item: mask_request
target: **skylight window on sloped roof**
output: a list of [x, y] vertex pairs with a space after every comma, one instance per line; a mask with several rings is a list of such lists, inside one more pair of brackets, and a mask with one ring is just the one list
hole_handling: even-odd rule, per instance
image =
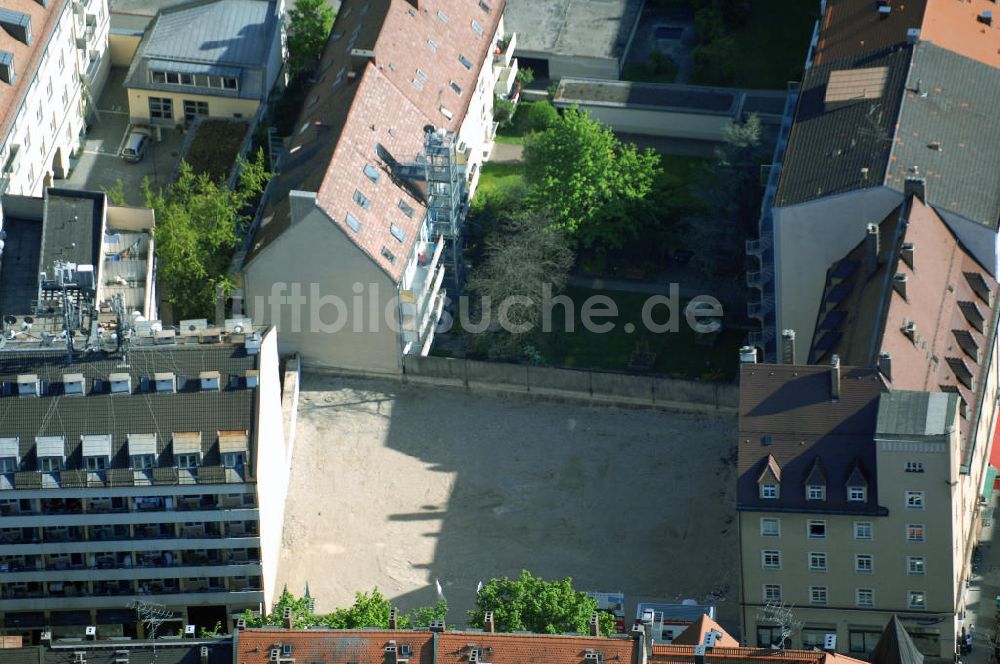
[[453, 112], [444, 106], [440, 106], [440, 111], [447, 119], [451, 120], [453, 117]]
[[398, 203], [398, 206], [407, 217], [412, 218], [414, 213], [414, 208], [407, 204], [404, 200], [400, 199]]
[[300, 135], [304, 133], [308, 128], [310, 123], [306, 122], [301, 127], [299, 131]]
[[366, 210], [370, 208], [371, 204], [370, 200], [359, 190], [355, 190], [353, 197], [354, 202], [358, 204], [361, 208]]
[[369, 11], [370, 7], [370, 3], [366, 3], [362, 8], [359, 15], [363, 16]]
[[479, 6], [486, 14], [490, 13], [491, 9], [489, 5], [485, 2], [482, 0], [480, 0], [479, 5]]
[[471, 22], [471, 26], [478, 35], [482, 36], [484, 31], [482, 26], [474, 19]]
[[428, 39], [427, 43], [429, 47], [432, 52], [436, 52], [438, 47], [437, 43], [433, 40], [432, 39]]
[[423, 84], [419, 79], [415, 78], [411, 80], [412, 83], [416, 89], [421, 90], [423, 89]]
[[343, 36], [343, 32], [336, 31], [338, 32], [336, 32], [331, 33], [329, 40], [333, 42], [339, 41]]
[[341, 18], [345, 19], [349, 17], [353, 11], [353, 7], [350, 6], [345, 9], [341, 15]]
[[471, 70], [473, 65], [471, 61], [461, 53], [458, 57], [459, 61], [468, 69]]
[[373, 182], [376, 183], [380, 180], [380, 174], [377, 168], [370, 164], [366, 164], [363, 169], [364, 174]]
[[400, 242], [404, 242], [406, 237], [405, 232], [400, 228], [394, 224], [390, 224], [390, 232], [395, 239]]
[[356, 39], [359, 35], [362, 29], [362, 24], [358, 23], [360, 24], [356, 25], [352, 33], [352, 39]]
[[420, 80], [425, 82], [427, 79], [427, 75], [422, 69], [418, 68], [416, 70], [416, 74], [417, 76]]
[[394, 265], [396, 261], [396, 257], [387, 247], [383, 247], [381, 251], [381, 255], [387, 260], [388, 260], [390, 264]]
[[319, 100], [319, 95], [315, 95], [309, 102], [307, 106], [307, 108], [309, 108], [315, 105]]
[[447, 15], [442, 11], [438, 9], [437, 15], [440, 20], [445, 23], [447, 23], [449, 19]]
[[451, 89], [457, 94], [461, 95], [462, 93], [462, 89], [455, 81], [451, 81], [450, 84]]
[[361, 228], [361, 222], [349, 212], [346, 215], [346, 222], [349, 227], [355, 232], [360, 232]]

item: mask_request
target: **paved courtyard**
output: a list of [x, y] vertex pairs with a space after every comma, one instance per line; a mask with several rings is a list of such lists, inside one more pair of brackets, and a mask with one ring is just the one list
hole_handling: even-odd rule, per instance
[[178, 131], [171, 129], [163, 129], [160, 142], [152, 141], [143, 161], [135, 164], [124, 162], [119, 155], [119, 149], [129, 125], [127, 92], [122, 85], [126, 72], [124, 68], [114, 68], [110, 73], [102, 94], [98, 101], [99, 119], [93, 119], [88, 130], [84, 147], [78, 159], [74, 160], [69, 178], [55, 181], [55, 186], [98, 191], [114, 187], [118, 179], [122, 179], [126, 202], [132, 205], [143, 205], [142, 182], [147, 176], [154, 187], [165, 186], [177, 164], [184, 136]]
[[439, 579], [450, 605], [449, 622], [464, 622], [478, 582], [499, 575], [516, 575], [522, 567], [550, 579], [572, 576], [580, 589], [624, 592], [631, 615], [638, 600], [700, 598], [720, 589], [729, 595], [718, 604], [721, 620], [734, 629], [738, 614], [737, 553], [731, 449], [735, 442], [735, 419], [589, 406], [308, 374], [304, 378], [278, 582], [300, 595], [307, 581], [320, 613], [352, 603], [354, 591], [378, 588], [404, 610], [436, 601], [435, 579]]

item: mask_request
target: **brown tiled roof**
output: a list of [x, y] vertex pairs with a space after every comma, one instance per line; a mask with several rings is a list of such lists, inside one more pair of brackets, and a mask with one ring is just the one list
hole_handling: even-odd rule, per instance
[[696, 621], [687, 627], [672, 641], [672, 645], [698, 645], [703, 643], [706, 635], [712, 632], [717, 632], [716, 647], [739, 647], [738, 641], [732, 637], [715, 621], [707, 615], [703, 614]]
[[[291, 224], [291, 211], [286, 198], [291, 191], [317, 192], [317, 203], [367, 255], [398, 283], [427, 208], [408, 189], [389, 176], [387, 164], [375, 154], [380, 144], [397, 163], [411, 161], [422, 151], [425, 125], [457, 132], [464, 119], [490, 45], [506, 4], [503, 0], [486, 0], [487, 11], [471, 0], [421, 0], [419, 10], [406, 0], [345, 0], [339, 11], [313, 86], [290, 139], [290, 151], [269, 191], [269, 202], [246, 258], [249, 263]], [[362, 172], [366, 163], [384, 171], [377, 184]], [[352, 231], [345, 220], [348, 211], [361, 222], [361, 232]], [[390, 233], [390, 222], [403, 229], [407, 240], [401, 243]], [[354, 202], [355, 190], [372, 202], [367, 211]], [[400, 198], [415, 211], [411, 218], [405, 215], [398, 205]], [[374, 57], [359, 57], [358, 52], [374, 52]], [[482, 37], [472, 26], [473, 21], [483, 29]], [[459, 56], [473, 64], [467, 69]], [[453, 115], [450, 119], [442, 112], [441, 106]], [[385, 248], [395, 261], [382, 253]]]
[[[791, 664], [860, 664], [860, 660], [819, 650], [775, 650], [767, 648], [735, 647], [717, 647], [706, 653], [705, 663], [715, 662], [722, 664], [736, 664], [758, 662], [773, 664], [784, 662]], [[649, 660], [650, 664], [691, 664], [693, 660], [693, 646], [687, 645], [663, 644], [653, 644], [653, 654]]]
[[23, 43], [0, 27], [0, 51], [12, 52], [16, 78], [13, 85], [0, 81], [0, 146], [4, 143], [31, 84], [50, 36], [56, 25], [68, 0], [54, 0], [45, 6], [35, 0], [3, 0], [2, 8], [29, 15], [33, 39], [30, 45]]
[[471, 649], [480, 650], [484, 656], [479, 660], [493, 664], [524, 664], [528, 663], [573, 664], [583, 663], [586, 652], [590, 651], [602, 654], [604, 662], [621, 662], [625, 664], [633, 661], [636, 643], [633, 639], [621, 637], [612, 638], [560, 635], [453, 632], [443, 632], [438, 636], [436, 664], [456, 664], [469, 661], [468, 654]]
[[821, 19], [821, 29], [814, 58], [814, 64], [821, 64], [847, 57], [890, 49], [898, 44], [906, 42], [908, 28], [920, 28], [927, 4], [934, 0], [895, 0], [889, 4], [891, 11], [886, 17], [880, 16], [877, 4], [871, 0], [828, 0], [826, 12]]
[[[738, 506], [743, 509], [797, 509], [801, 511], [820, 511], [873, 512], [878, 506], [876, 490], [869, 490], [866, 502], [847, 502], [847, 480], [858, 465], [872, 473], [875, 468], [875, 452], [873, 443], [879, 396], [886, 388], [875, 369], [840, 366], [840, 398], [834, 402], [831, 390], [831, 368], [827, 366], [745, 364], [741, 366], [738, 461]], [[779, 499], [760, 499], [757, 479], [772, 458], [781, 467]], [[806, 501], [805, 481], [819, 457], [827, 480], [826, 501]]]
[[290, 645], [296, 662], [323, 662], [327, 664], [346, 664], [350, 662], [361, 664], [381, 663], [387, 661], [385, 647], [394, 641], [397, 647], [407, 644], [412, 652], [410, 664], [431, 664], [434, 660], [433, 635], [430, 631], [350, 630], [303, 630], [251, 629], [237, 632], [234, 664], [273, 664], [270, 655], [272, 649]]
[[[958, 392], [969, 408], [969, 416], [962, 420], [963, 437], [967, 438], [974, 422], [973, 411], [985, 378], [998, 282], [968, 253], [938, 214], [918, 197], [913, 197], [903, 225], [895, 217], [885, 220], [880, 229], [882, 251], [878, 270], [869, 277], [862, 266], [840, 285], [828, 278], [825, 301], [836, 287], [849, 294], [819, 312], [819, 327], [828, 317], [839, 318], [840, 341], [821, 351], [815, 345], [810, 355], [813, 361], [823, 361], [836, 352], [846, 364], [875, 366], [881, 353], [891, 353], [890, 383], [893, 390]], [[906, 275], [906, 299], [891, 284], [896, 274]], [[844, 260], [862, 263], [865, 249], [863, 241]], [[900, 256], [903, 244], [912, 244], [913, 268]], [[991, 307], [977, 291], [993, 294]], [[978, 348], [980, 360], [971, 356]], [[828, 274], [836, 272], [835, 264]]]

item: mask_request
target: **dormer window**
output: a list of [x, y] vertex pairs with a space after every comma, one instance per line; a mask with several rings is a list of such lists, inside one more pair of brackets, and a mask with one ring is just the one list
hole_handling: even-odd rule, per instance
[[19, 451], [19, 438], [15, 437], [4, 437], [0, 439], [0, 473], [5, 474], [16, 472], [18, 470], [20, 458]]
[[811, 501], [823, 501], [826, 497], [826, 490], [824, 485], [807, 485], [807, 499]]
[[781, 470], [776, 461], [773, 455], [769, 455], [765, 461], [764, 466], [758, 478], [759, 494], [761, 499], [774, 500], [780, 497]]
[[158, 393], [176, 393], [176, 375], [172, 372], [160, 372], [154, 374], [155, 391]]
[[219, 448], [222, 459], [223, 465], [227, 468], [242, 470], [246, 462], [248, 446], [248, 435], [246, 431], [240, 430], [233, 431], [218, 431]]
[[156, 467], [155, 460], [155, 455], [150, 454], [131, 455], [131, 465], [134, 470], [146, 470]]
[[131, 376], [127, 373], [111, 373], [108, 378], [110, 385], [110, 390], [112, 394], [131, 394]]
[[864, 473], [861, 468], [859, 463], [856, 463], [846, 483], [848, 502], [860, 503], [867, 501], [867, 480]]
[[864, 502], [867, 500], [866, 489], [865, 487], [853, 486], [848, 488], [848, 502]]
[[250, 389], [258, 387], [259, 382], [259, 374], [257, 370], [248, 370], [245, 375], [246, 387]]
[[108, 468], [111, 454], [111, 435], [81, 435], [82, 449], [82, 454], [86, 469], [93, 472], [106, 470]]
[[760, 497], [764, 499], [777, 499], [779, 496], [779, 486], [776, 484], [762, 484], [760, 488]]
[[65, 395], [81, 395], [85, 394], [85, 379], [82, 373], [75, 373], [71, 374], [63, 374], [63, 391]]
[[186, 454], [177, 454], [175, 455], [177, 467], [182, 469], [195, 468], [200, 465], [200, 454], [194, 453], [188, 453]]
[[41, 382], [39, 378], [36, 374], [17, 375], [18, 396], [32, 396], [36, 397], [41, 395]]
[[220, 388], [220, 373], [217, 371], [204, 371], [199, 374], [200, 383], [202, 391], [218, 391]]
[[200, 465], [201, 455], [201, 432], [185, 432], [173, 434], [173, 450], [176, 466], [181, 469], [188, 468], [195, 468]]
[[63, 436], [40, 436], [36, 438], [36, 445], [37, 467], [40, 472], [47, 473], [57, 472], [63, 469], [65, 464], [65, 441]]

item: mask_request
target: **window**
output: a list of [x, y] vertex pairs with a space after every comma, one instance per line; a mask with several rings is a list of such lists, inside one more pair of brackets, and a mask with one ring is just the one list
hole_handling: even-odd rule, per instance
[[394, 224], [390, 224], [390, 232], [395, 239], [400, 242], [404, 242], [406, 237], [405, 232], [400, 228]]
[[881, 630], [870, 629], [870, 631], [860, 630], [849, 630], [849, 650], [853, 653], [869, 653], [873, 651], [882, 634]]
[[171, 120], [173, 117], [172, 104], [172, 100], [169, 98], [149, 97], [149, 104], [150, 118], [157, 119]]
[[370, 164], [366, 164], [363, 169], [364, 174], [374, 183], [378, 182], [380, 178], [380, 174], [377, 168]]
[[150, 454], [148, 455], [136, 455], [132, 457], [132, 468], [138, 470], [149, 469], [155, 467], [155, 456]]
[[236, 78], [232, 77], [223, 77], [223, 88], [230, 90], [238, 90], [238, 82]]
[[816, 605], [823, 605], [827, 604], [828, 594], [826, 586], [811, 586], [809, 589], [809, 595], [810, 603]]
[[870, 554], [857, 554], [855, 557], [855, 571], [859, 573], [865, 573], [869, 574], [873, 572], [873, 556]]
[[458, 57], [459, 60], [466, 69], [471, 70], [473, 65], [471, 61], [461, 53]]
[[89, 471], [104, 471], [107, 467], [107, 457], [99, 456], [93, 456], [85, 458], [86, 468]]
[[764, 584], [762, 594], [764, 602], [780, 602], [782, 596], [780, 584]]
[[780, 536], [780, 520], [777, 518], [760, 518], [760, 531], [762, 536], [775, 537]]
[[208, 102], [185, 100], [183, 102], [185, 120], [190, 121], [194, 120], [198, 115], [209, 116]]
[[421, 90], [423, 89], [423, 84], [419, 79], [415, 78], [411, 80], [411, 82], [416, 89]]
[[407, 217], [412, 218], [414, 213], [414, 208], [409, 205], [404, 201], [401, 198], [398, 203], [398, 206]]
[[807, 488], [807, 499], [813, 501], [820, 501], [825, 500], [825, 487], [821, 485], [809, 485]]
[[924, 557], [916, 556], [907, 556], [907, 573], [910, 575], [922, 575], [926, 573], [925, 568], [925, 561]]
[[924, 591], [908, 591], [908, 608], [913, 609], [922, 609], [926, 608], [926, 599]]
[[450, 121], [453, 117], [453, 112], [449, 109], [444, 106], [440, 106], [439, 111]]
[[873, 531], [872, 522], [862, 521], [854, 522], [854, 538], [857, 540], [871, 540], [873, 537]]
[[447, 15], [442, 11], [438, 9], [437, 15], [440, 20], [445, 23], [447, 23], [449, 19]]
[[807, 533], [809, 538], [826, 538], [826, 520], [809, 520], [807, 523]]
[[907, 462], [905, 466], [905, 472], [921, 473], [925, 471], [924, 470], [922, 462]]
[[855, 593], [856, 599], [856, 606], [864, 608], [873, 608], [874, 604], [874, 593], [872, 589], [866, 588], [858, 588]]
[[422, 82], [426, 82], [427, 78], [427, 75], [422, 69], [418, 68], [416, 70], [417, 79], [418, 77]]
[[427, 41], [428, 46], [432, 52], [436, 52], [438, 47], [437, 43], [433, 40], [428, 39], [430, 40]]
[[906, 541], [923, 542], [925, 538], [924, 527], [922, 524], [908, 524], [906, 527]]
[[779, 494], [778, 491], [778, 486], [773, 484], [762, 484], [760, 490], [760, 494], [761, 498], [766, 499], [777, 499]]
[[471, 22], [471, 26], [478, 35], [482, 36], [484, 31], [482, 26], [474, 19]]
[[462, 88], [454, 81], [450, 81], [450, 86], [453, 91], [457, 94], [461, 95], [462, 91]]
[[227, 453], [222, 454], [223, 467], [230, 468], [240, 469], [244, 468], [246, 455], [244, 452], [227, 452]]
[[16, 472], [18, 466], [16, 457], [4, 457], [0, 459], [0, 473], [9, 473]]
[[198, 454], [178, 454], [176, 456], [177, 468], [195, 468], [199, 466], [198, 458]]
[[40, 105], [36, 112], [36, 119], [39, 124], [43, 121], [43, 110], [41, 106]]
[[484, 0], [480, 0], [479, 3], [480, 8], [485, 12], [488, 13], [491, 11], [490, 7]]
[[781, 565], [781, 556], [780, 551], [774, 550], [762, 550], [761, 554], [762, 558], [762, 567], [768, 569], [780, 569]]
[[167, 72], [165, 74], [166, 82], [172, 84], [179, 84], [179, 73]]
[[906, 507], [909, 509], [924, 509], [924, 492], [920, 491], [907, 491], [905, 494]]
[[361, 222], [349, 212], [346, 215], [346, 222], [349, 227], [355, 232], [360, 232], [361, 228]]
[[184, 85], [193, 86], [194, 84], [194, 78], [192, 74], [182, 73], [180, 75], [180, 84]]
[[38, 467], [41, 472], [55, 472], [61, 470], [62, 464], [62, 459], [58, 457], [38, 457]]
[[396, 261], [396, 257], [387, 247], [383, 247], [381, 251], [382, 257], [386, 259], [390, 264], [394, 265]]
[[371, 204], [369, 199], [361, 192], [357, 189], [354, 193], [353, 198], [354, 202], [358, 204], [362, 209], [369, 209]]
[[861, 487], [853, 486], [848, 488], [848, 502], [864, 502], [866, 499], [866, 487]]
[[809, 567], [810, 571], [820, 571], [824, 572], [827, 571], [827, 554], [822, 552], [811, 552], [809, 555]]

